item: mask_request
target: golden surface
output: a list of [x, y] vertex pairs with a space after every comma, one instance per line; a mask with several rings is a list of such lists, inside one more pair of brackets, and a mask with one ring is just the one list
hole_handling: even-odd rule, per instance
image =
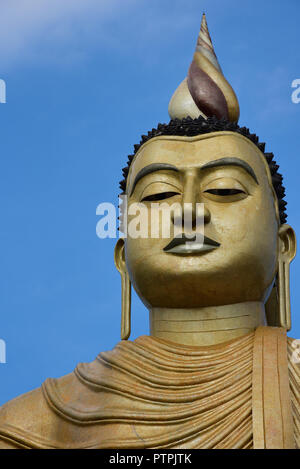
[[[196, 203], [204, 203], [204, 234], [222, 245], [212, 252], [197, 255], [183, 256], [166, 253], [163, 249], [172, 239], [159, 238], [135, 239], [128, 237], [125, 242], [126, 264], [133, 285], [147, 308], [181, 309], [183, 320], [187, 311], [197, 308], [201, 320], [201, 308], [221, 308], [225, 305], [231, 305], [232, 313], [238, 312], [241, 303], [254, 302], [264, 304], [265, 298], [274, 280], [277, 265], [278, 235], [278, 216], [268, 168], [256, 146], [242, 136], [228, 132], [222, 132], [189, 139], [184, 137], [170, 138], [159, 137], [145, 144], [137, 154], [130, 170], [127, 193], [130, 194], [133, 181], [137, 173], [143, 168], [151, 164], [158, 163], [172, 164], [178, 168], [180, 172], [168, 171], [158, 171], [141, 179], [129, 199], [129, 208], [131, 203], [139, 203], [143, 197], [144, 190], [150, 191], [153, 185], [154, 193], [165, 192], [170, 187], [179, 194], [163, 201], [167, 203], [191, 203], [194, 207]], [[243, 168], [232, 166], [217, 167], [213, 169], [201, 170], [202, 165], [226, 157], [236, 157], [246, 162], [253, 168], [259, 183], [258, 185]], [[238, 184], [248, 195], [243, 199], [212, 196], [205, 192], [208, 188], [224, 188], [224, 183], [228, 189]], [[226, 332], [224, 340], [231, 339]], [[128, 224], [132, 220], [128, 215]], [[218, 326], [222, 331], [222, 322]]]
[[[74, 372], [57, 380], [49, 379], [38, 389], [13, 400], [0, 409], [0, 448], [275, 448], [291, 448], [300, 444], [299, 427], [300, 365], [292, 360], [293, 350], [285, 335], [290, 319], [289, 291], [289, 265], [295, 254], [295, 236], [291, 227], [279, 224], [277, 200], [272, 186], [269, 168], [262, 154], [255, 145], [242, 136], [230, 131], [194, 137], [158, 137], [144, 144], [134, 158], [128, 179], [129, 210], [132, 203], [140, 204], [145, 197], [172, 192], [171, 196], [163, 201], [168, 205], [190, 203], [194, 221], [196, 203], [204, 203], [204, 225], [200, 228], [204, 235], [219, 243], [219, 247], [209, 251], [181, 255], [163, 250], [173, 238], [129, 238], [118, 241], [115, 252], [115, 261], [122, 278], [122, 335], [127, 337], [130, 329], [130, 288], [131, 282], [150, 313], [151, 336], [141, 337], [134, 342], [122, 340], [112, 351], [103, 353], [91, 364], [79, 364]], [[266, 327], [265, 305], [272, 289], [276, 292], [274, 303], [279, 327]], [[160, 170], [144, 176], [134, 185], [134, 179], [144, 167], [160, 163], [176, 166], [177, 170]], [[240, 164], [210, 165], [224, 158], [239, 159]], [[165, 220], [160, 218], [159, 233], [163, 231]], [[218, 190], [237, 190], [227, 196]], [[174, 214], [170, 210], [168, 221], [174, 222]], [[280, 282], [273, 288], [276, 274]]]
[[1, 408], [0, 448], [101, 448], [114, 448], [213, 449], [290, 448], [299, 447], [299, 367], [292, 362], [293, 348], [289, 345], [289, 357], [287, 361], [287, 342], [285, 332], [282, 328], [259, 327], [255, 332], [219, 345], [199, 347], [183, 346], [147, 336], [140, 337], [134, 342], [122, 341], [110, 352], [101, 353], [93, 363], [79, 364], [74, 372], [60, 379], [48, 379], [42, 387], [10, 402]]

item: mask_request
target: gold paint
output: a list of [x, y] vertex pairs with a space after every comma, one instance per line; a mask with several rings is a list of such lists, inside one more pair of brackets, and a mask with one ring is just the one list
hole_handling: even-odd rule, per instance
[[265, 323], [265, 313], [263, 303], [255, 302], [249, 302], [242, 304], [226, 305], [217, 307], [197, 308], [188, 310], [184, 309], [152, 308], [150, 312], [150, 332], [152, 336], [159, 338], [186, 345], [201, 346], [206, 346], [225, 342], [244, 335], [255, 330], [260, 325]]
[[[193, 138], [182, 137], [172, 138], [159, 137], [148, 142], [137, 153], [130, 169], [127, 192], [130, 193], [135, 176], [143, 167], [156, 163], [168, 163], [176, 166], [181, 172], [160, 172], [141, 178], [128, 202], [138, 202], [146, 187], [149, 194], [151, 186], [158, 188], [168, 182], [179, 188], [180, 194], [171, 199], [176, 202], [204, 203], [206, 218], [204, 234], [222, 245], [218, 249], [198, 256], [177, 256], [164, 252], [163, 248], [173, 239], [126, 239], [125, 244], [126, 265], [133, 285], [148, 309], [159, 308], [172, 310], [176, 308], [182, 310], [182, 320], [191, 309], [198, 309], [199, 320], [201, 320], [201, 308], [221, 308], [225, 305], [264, 303], [266, 295], [274, 280], [277, 265], [278, 233], [278, 215], [269, 172], [261, 153], [254, 144], [242, 136], [229, 132], [219, 133]], [[225, 204], [221, 197], [216, 201], [204, 193], [215, 184], [219, 185], [221, 180], [230, 181], [247, 189], [248, 196], [242, 200], [229, 201]], [[253, 169], [258, 179], [258, 186], [243, 168], [231, 166], [202, 171], [200, 167], [211, 161], [226, 157], [237, 157], [249, 164]], [[210, 343], [209, 332], [206, 339], [201, 333], [200, 343]], [[166, 335], [166, 339], [183, 343], [179, 331], [177, 340]], [[231, 339], [229, 331], [224, 334], [224, 340]], [[222, 341], [220, 332], [214, 340], [218, 342]], [[236, 337], [236, 332], [232, 332], [232, 337]]]
[[121, 339], [126, 340], [129, 338], [131, 330], [131, 285], [128, 273], [125, 265], [124, 248], [124, 242], [120, 238], [116, 245], [115, 252], [115, 265], [121, 276], [121, 288], [122, 292], [121, 311]]
[[[287, 344], [286, 333], [284, 329], [278, 328], [270, 328], [262, 327], [257, 330], [255, 335], [253, 359], [253, 390], [252, 394], [254, 447], [257, 449], [295, 449], [296, 446], [295, 437], [298, 433], [297, 424], [294, 429], [293, 414], [291, 403], [290, 381], [292, 377], [289, 374], [288, 367], [294, 368], [292, 360], [288, 361]], [[299, 387], [299, 380], [294, 391]], [[298, 416], [294, 419], [297, 423]]]
[[296, 440], [298, 449], [300, 445], [299, 393], [300, 389], [299, 368], [292, 360], [293, 348], [288, 338], [288, 361], [286, 333], [279, 328], [259, 327], [256, 331], [220, 345], [199, 347], [184, 346], [146, 336], [141, 337], [134, 342], [122, 341], [113, 351], [100, 354], [93, 363], [77, 365], [76, 372], [59, 379], [50, 379], [40, 388], [10, 402], [0, 409], [0, 448], [107, 448], [132, 449], [153, 448], [176, 449], [209, 448], [224, 449], [293, 448]]
[[[128, 201], [140, 203], [143, 197], [166, 191], [166, 187], [173, 187], [179, 192], [172, 196], [179, 204], [191, 203], [194, 218], [196, 202], [204, 204], [204, 234], [221, 245], [217, 249], [199, 254], [180, 255], [167, 253], [163, 249], [172, 239], [154, 238], [118, 240], [115, 252], [115, 261], [122, 278], [122, 338], [126, 339], [130, 332], [130, 282], [150, 312], [151, 336], [140, 337], [134, 342], [123, 340], [110, 352], [101, 353], [93, 363], [78, 365], [74, 372], [59, 379], [48, 379], [42, 387], [9, 402], [0, 409], [0, 448], [225, 448], [292, 448], [296, 442], [299, 448], [300, 368], [292, 361], [290, 343], [288, 361], [286, 331], [278, 327], [266, 327], [265, 304], [278, 273], [278, 288], [279, 318], [281, 325], [289, 326], [289, 265], [296, 252], [294, 231], [287, 225], [279, 225], [277, 201], [271, 182], [270, 171], [262, 154], [254, 144], [242, 136], [231, 132], [219, 132], [198, 137], [160, 137], [150, 140], [137, 152], [129, 172], [127, 193], [131, 191], [134, 179], [140, 170], [149, 164], [164, 163], [175, 165], [179, 171], [161, 171], [147, 175], [139, 181]], [[225, 166], [202, 170], [202, 166], [219, 158], [238, 158], [252, 167], [258, 181], [258, 185], [244, 168], [236, 166]], [[226, 196], [205, 192], [214, 188], [241, 189], [243, 194]]]

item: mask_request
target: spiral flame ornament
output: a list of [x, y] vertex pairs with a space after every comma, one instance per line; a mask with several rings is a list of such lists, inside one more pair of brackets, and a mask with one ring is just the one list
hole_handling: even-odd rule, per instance
[[200, 32], [198, 37], [197, 44], [192, 63], [189, 69], [187, 77], [178, 87], [171, 99], [169, 106], [169, 114], [172, 120], [176, 118], [181, 119], [188, 117], [197, 118], [200, 116], [206, 118], [215, 116], [219, 119], [224, 118], [231, 122], [237, 122], [239, 118], [239, 106], [237, 98], [233, 89], [224, 76], [215, 53], [207, 25], [206, 17], [203, 13]]

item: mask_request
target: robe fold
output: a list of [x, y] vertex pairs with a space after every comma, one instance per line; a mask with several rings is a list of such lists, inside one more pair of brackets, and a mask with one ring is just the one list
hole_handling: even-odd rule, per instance
[[287, 338], [285, 329], [260, 326], [255, 332], [219, 345], [198, 347], [184, 346], [148, 336], [142, 336], [134, 341], [120, 341], [112, 351], [100, 353], [94, 362], [77, 365], [73, 373], [58, 379], [47, 379], [39, 389], [30, 392], [11, 401], [0, 408], [0, 448], [105, 448], [132, 449], [153, 448], [176, 449], [214, 449], [291, 448], [300, 447], [300, 363], [295, 358], [295, 350], [292, 339]]

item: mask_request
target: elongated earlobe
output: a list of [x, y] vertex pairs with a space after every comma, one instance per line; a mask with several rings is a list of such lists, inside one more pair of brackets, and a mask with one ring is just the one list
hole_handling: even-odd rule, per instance
[[266, 304], [266, 314], [268, 322], [268, 325], [273, 326], [281, 327], [289, 331], [291, 328], [291, 316], [290, 293], [290, 264], [296, 254], [296, 238], [293, 229], [288, 225], [284, 224], [279, 228], [278, 253], [278, 266], [276, 278], [272, 292]]
[[121, 339], [126, 340], [129, 338], [131, 330], [131, 284], [125, 261], [124, 247], [125, 247], [123, 239], [119, 239], [116, 245], [115, 250], [115, 265], [121, 276], [121, 295], [122, 300], [121, 313]]
[[125, 274], [121, 273], [121, 279], [122, 299], [121, 322], [121, 339], [126, 340], [129, 338], [131, 330], [131, 285], [129, 277], [127, 271]]
[[289, 225], [283, 224], [279, 230], [279, 242], [278, 265], [278, 286], [279, 308], [279, 320], [280, 326], [288, 330], [291, 330], [291, 317], [290, 294], [290, 264], [296, 254], [296, 238], [293, 230]]
[[279, 261], [278, 274], [279, 310], [279, 325], [289, 331], [291, 328], [291, 317], [290, 298], [289, 265], [282, 261]]

